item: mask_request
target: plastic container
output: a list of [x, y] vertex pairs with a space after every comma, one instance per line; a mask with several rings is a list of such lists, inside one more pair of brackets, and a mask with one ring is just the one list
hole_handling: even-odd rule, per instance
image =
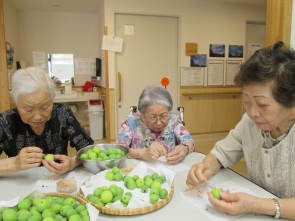
[[88, 112], [90, 131], [90, 136], [91, 136], [93, 140], [99, 140], [103, 139], [103, 113], [104, 115], [103, 105], [101, 99], [90, 99], [88, 102]]

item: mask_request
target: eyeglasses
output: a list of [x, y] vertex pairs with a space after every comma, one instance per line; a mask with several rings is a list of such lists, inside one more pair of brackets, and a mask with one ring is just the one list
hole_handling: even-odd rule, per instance
[[152, 123], [156, 123], [158, 120], [162, 122], [162, 123], [166, 123], [168, 119], [169, 121], [170, 117], [170, 114], [166, 115], [165, 115], [157, 117], [144, 117], [149, 120], [148, 121]]

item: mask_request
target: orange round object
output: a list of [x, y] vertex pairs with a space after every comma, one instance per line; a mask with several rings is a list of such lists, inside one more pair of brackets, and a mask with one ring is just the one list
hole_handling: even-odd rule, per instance
[[162, 78], [161, 83], [166, 89], [166, 85], [167, 87], [169, 84], [169, 79], [165, 77], [166, 78]]

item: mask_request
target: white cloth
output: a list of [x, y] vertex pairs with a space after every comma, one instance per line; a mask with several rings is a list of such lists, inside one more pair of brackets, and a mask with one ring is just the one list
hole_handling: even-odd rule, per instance
[[264, 142], [264, 138], [261, 133], [260, 129], [256, 127], [255, 123], [245, 114], [242, 119], [234, 129], [230, 131], [226, 138], [217, 142], [211, 152], [213, 154], [218, 158], [221, 163], [225, 168], [233, 165], [239, 161], [240, 159], [244, 157], [247, 165], [248, 177], [253, 182], [277, 196], [282, 198], [295, 197], [295, 132], [294, 134], [295, 126], [292, 127], [286, 137], [278, 144], [269, 149], [262, 148]]

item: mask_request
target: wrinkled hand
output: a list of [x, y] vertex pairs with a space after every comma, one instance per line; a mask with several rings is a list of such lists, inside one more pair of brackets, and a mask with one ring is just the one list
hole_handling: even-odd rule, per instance
[[150, 160], [154, 157], [156, 159], [157, 159], [161, 156], [167, 155], [166, 154], [166, 149], [162, 145], [157, 142], [154, 142], [147, 148], [146, 149], [144, 156], [145, 159]]
[[182, 145], [177, 145], [179, 146], [175, 146], [175, 148], [170, 152], [166, 158], [168, 164], [174, 164], [182, 160], [186, 157], [187, 152], [187, 148], [186, 147]]
[[186, 182], [187, 186], [188, 186], [191, 188], [196, 187], [198, 184], [207, 182], [207, 181], [213, 174], [210, 167], [202, 162], [203, 163], [199, 163], [192, 166], [188, 174]]
[[225, 213], [232, 215], [236, 215], [243, 214], [251, 212], [249, 208], [251, 204], [255, 203], [255, 199], [256, 197], [252, 195], [244, 193], [229, 193], [229, 191], [224, 191], [220, 193], [220, 195], [222, 199], [220, 200], [216, 199], [209, 191], [208, 195], [210, 203], [218, 210]]
[[19, 171], [20, 170], [26, 170], [32, 168], [37, 167], [40, 165], [43, 158], [43, 150], [37, 147], [24, 147], [15, 158], [15, 164]]
[[58, 163], [53, 160], [45, 161], [43, 158], [42, 162], [45, 168], [46, 168], [51, 172], [59, 174], [63, 174], [70, 170], [71, 168], [71, 157], [64, 155], [54, 155], [54, 159], [60, 161], [60, 163]]

